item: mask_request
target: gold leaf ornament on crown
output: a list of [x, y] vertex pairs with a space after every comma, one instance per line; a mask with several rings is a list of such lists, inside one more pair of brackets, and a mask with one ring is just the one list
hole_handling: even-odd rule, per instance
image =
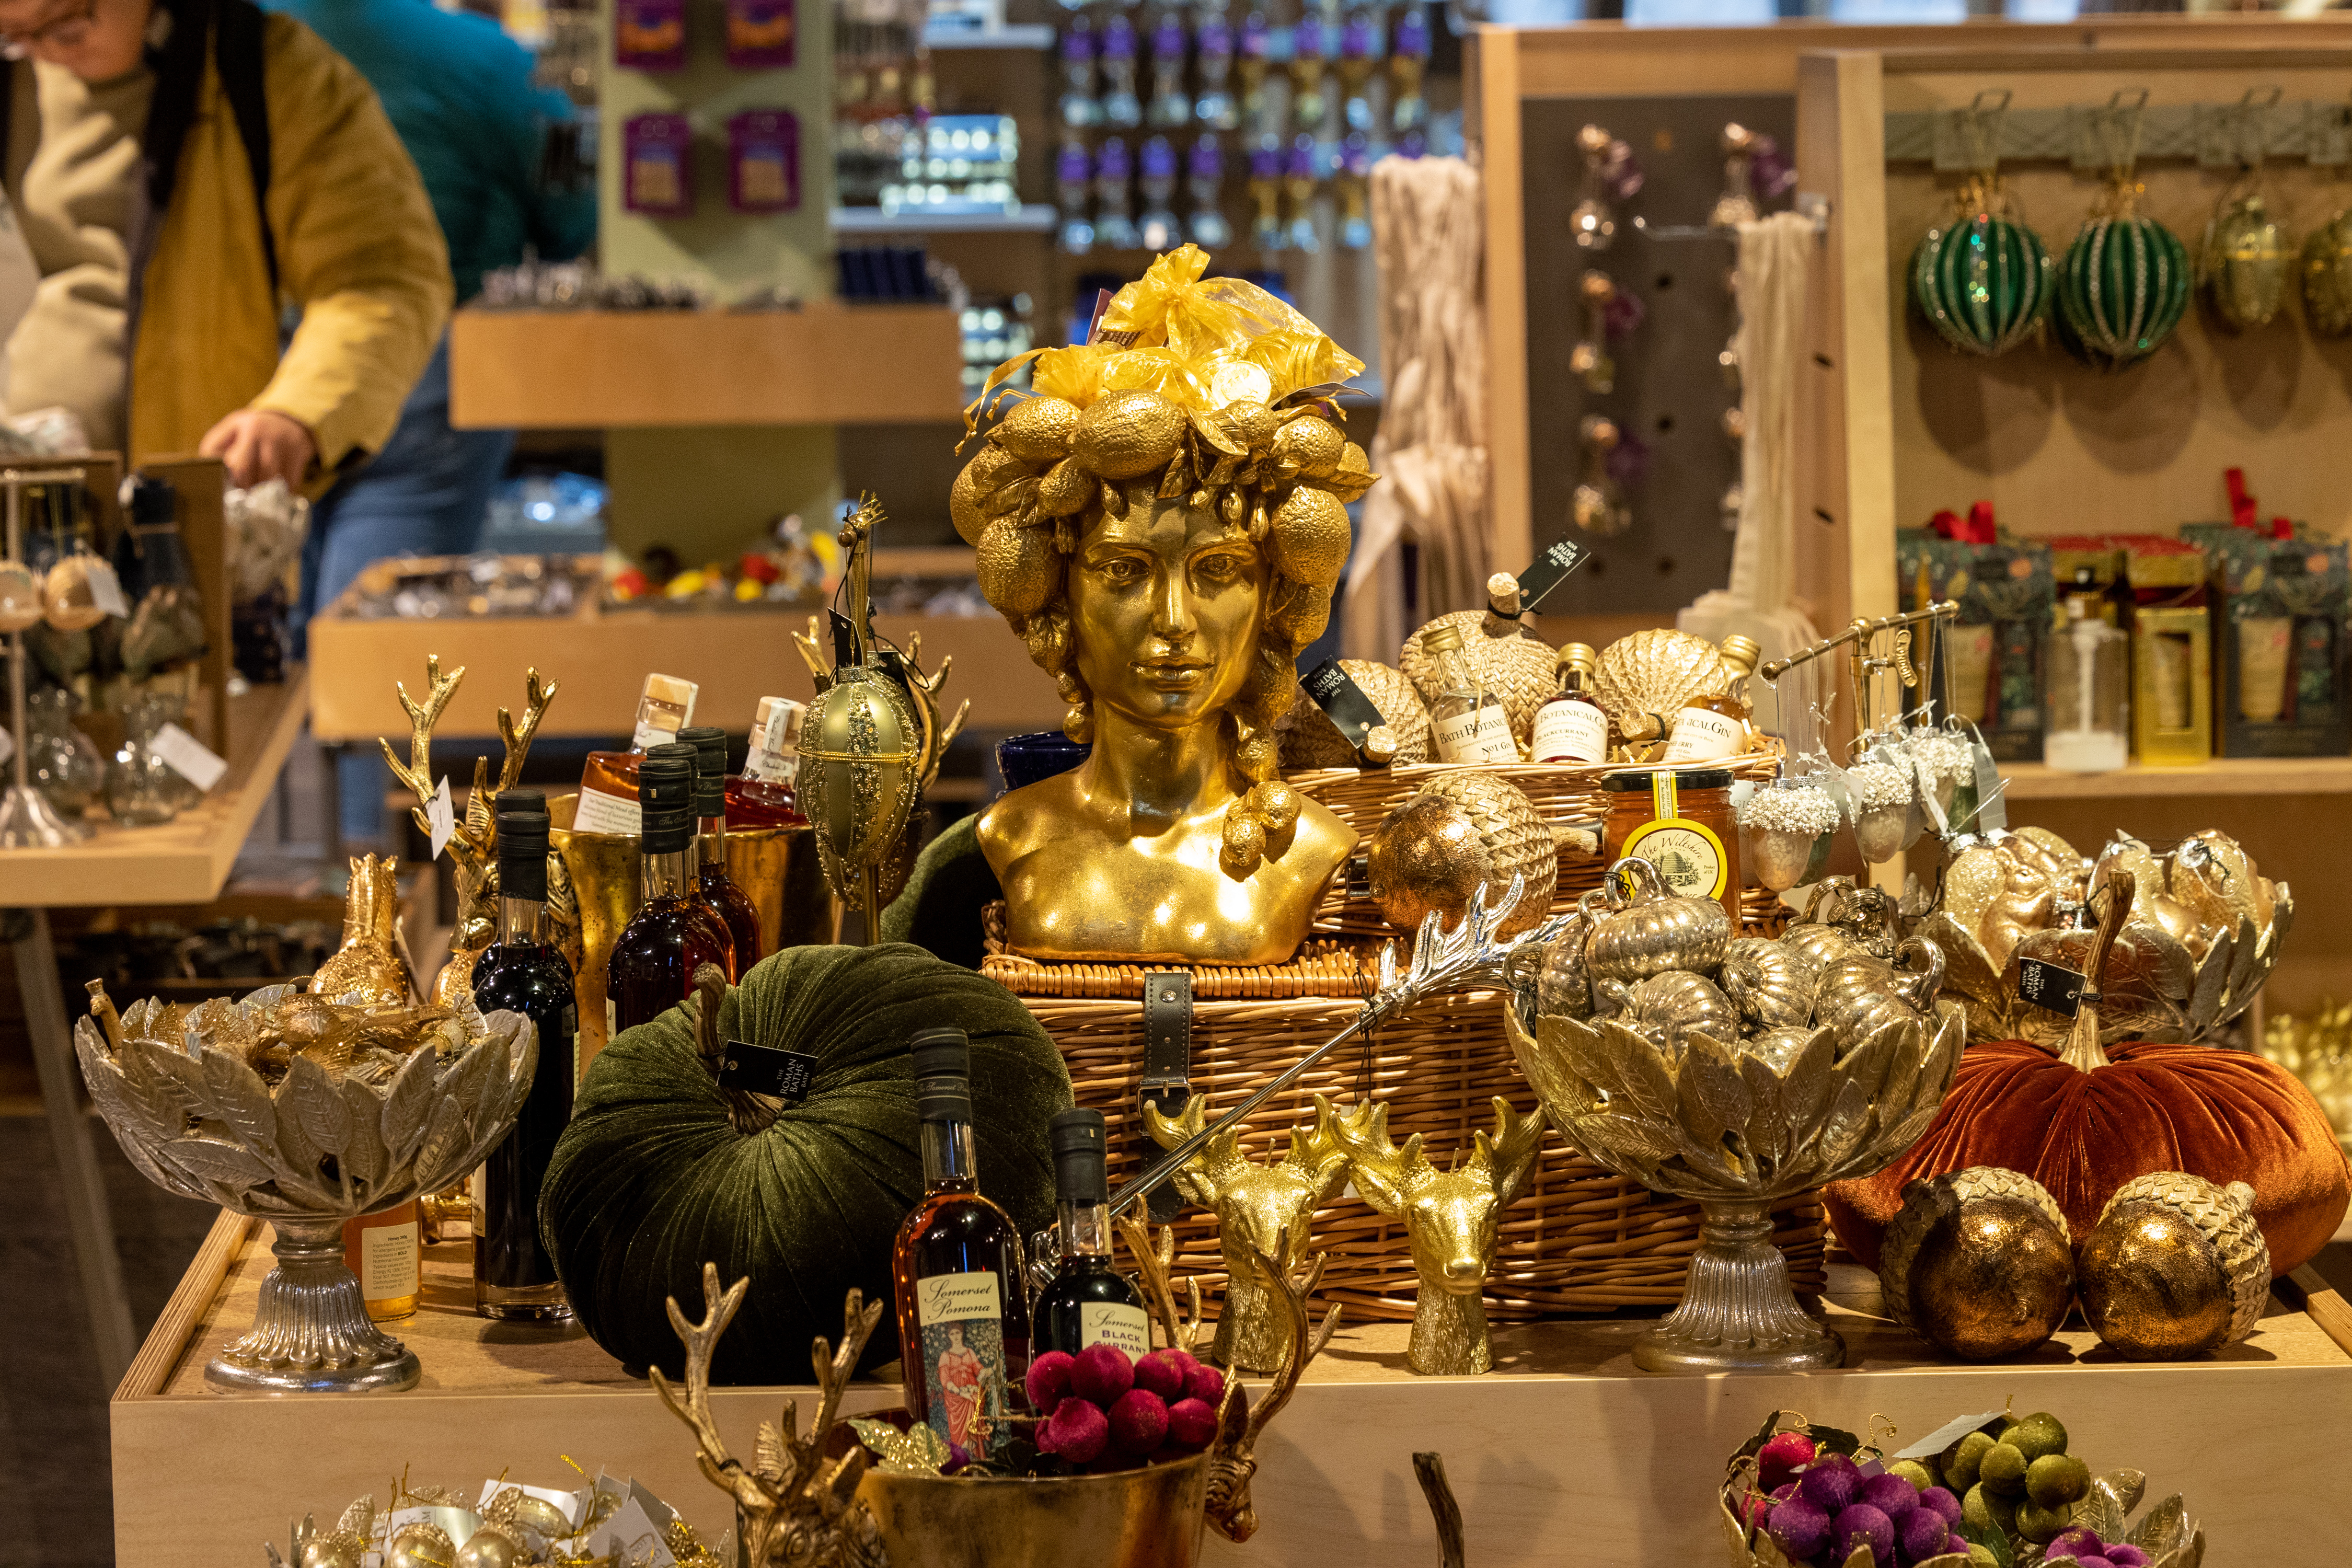
[[[1069, 704], [1064, 730], [1095, 752], [1073, 773], [1010, 793], [982, 816], [981, 846], [1005, 888], [1013, 947], [1049, 959], [1151, 957], [1209, 963], [1277, 963], [1303, 941], [1326, 882], [1354, 847], [1350, 828], [1281, 781], [1278, 725], [1297, 699], [1297, 654], [1323, 632], [1351, 541], [1346, 508], [1374, 483], [1362, 449], [1346, 438], [1328, 396], [1364, 367], [1299, 312], [1252, 283], [1203, 277], [1209, 257], [1190, 244], [1164, 255], [1108, 304], [1088, 343], [1031, 352], [997, 367], [967, 413], [967, 444], [982, 414], [1019, 395], [1004, 384], [1025, 365], [1034, 392], [1005, 409], [955, 480], [950, 508], [960, 535], [975, 548], [980, 585]], [[1119, 893], [1135, 916], [1107, 909], [1102, 888]], [[1133, 814], [1150, 832], [1103, 826]]]

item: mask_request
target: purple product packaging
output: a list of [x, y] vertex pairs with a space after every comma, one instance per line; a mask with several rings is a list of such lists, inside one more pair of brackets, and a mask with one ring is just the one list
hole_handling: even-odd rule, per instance
[[796, 34], [794, 0], [728, 0], [725, 39], [728, 63], [732, 69], [746, 70], [785, 68], [793, 65]]
[[617, 0], [614, 16], [614, 61], [619, 67], [647, 71], [674, 71], [685, 68], [688, 33], [686, 0]]
[[686, 115], [662, 111], [633, 116], [624, 125], [624, 168], [625, 205], [629, 211], [654, 217], [683, 217], [690, 215], [694, 205], [690, 165], [691, 130]]
[[796, 210], [802, 202], [797, 116], [783, 110], [754, 110], [735, 114], [729, 121], [730, 205], [736, 212], [770, 213]]

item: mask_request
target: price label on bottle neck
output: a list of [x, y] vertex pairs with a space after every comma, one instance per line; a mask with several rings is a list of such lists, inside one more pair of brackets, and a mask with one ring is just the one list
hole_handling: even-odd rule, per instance
[[1384, 716], [1335, 658], [1327, 658], [1304, 676], [1301, 686], [1330, 720], [1349, 744], [1360, 747], [1371, 729], [1386, 722]]
[[1517, 578], [1521, 594], [1520, 614], [1524, 615], [1534, 608], [1539, 600], [1591, 556], [1591, 549], [1575, 541], [1564, 538], [1548, 548], [1531, 563], [1518, 574]]

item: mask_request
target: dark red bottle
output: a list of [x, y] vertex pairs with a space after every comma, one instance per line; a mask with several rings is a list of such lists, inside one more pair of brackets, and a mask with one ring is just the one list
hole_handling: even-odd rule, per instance
[[680, 741], [695, 747], [694, 810], [698, 818], [697, 874], [699, 894], [729, 928], [735, 963], [730, 978], [739, 982], [762, 954], [758, 910], [748, 893], [728, 875], [726, 848], [727, 805], [725, 797], [727, 742], [725, 731], [714, 726], [696, 726], [680, 731]]
[[797, 739], [805, 706], [785, 697], [767, 696], [759, 703], [742, 773], [725, 780], [725, 809], [729, 826], [742, 829], [798, 826], [806, 821], [796, 802]]
[[694, 876], [693, 747], [673, 742], [650, 749], [639, 768], [639, 799], [642, 809], [643, 901], [617, 940], [608, 964], [607, 992], [614, 1004], [615, 1029], [625, 1029], [650, 1021], [691, 994], [694, 975], [705, 963], [733, 973], [732, 942], [726, 926], [702, 900]]

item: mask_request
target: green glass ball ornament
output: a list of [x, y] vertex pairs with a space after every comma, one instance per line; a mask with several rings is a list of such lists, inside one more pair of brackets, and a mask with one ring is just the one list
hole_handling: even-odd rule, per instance
[[2102, 368], [2123, 368], [2154, 353], [2178, 326], [2190, 296], [2191, 273], [2185, 245], [2159, 222], [2126, 211], [2086, 221], [2071, 244], [2061, 265], [2058, 309], [2072, 336], [2070, 344], [2088, 362]]
[[2352, 208], [2336, 213], [2307, 237], [2302, 248], [2302, 283], [2306, 311], [2312, 331], [2325, 337], [2341, 337], [2352, 333]]
[[2213, 309], [2230, 325], [2242, 329], [2259, 328], [2274, 319], [2285, 303], [2294, 248], [2283, 225], [2269, 214], [2262, 194], [2252, 191], [2219, 209], [2206, 231], [2201, 268]]
[[2034, 333], [2050, 310], [2055, 288], [2055, 267], [2039, 236], [2028, 226], [1995, 210], [1996, 199], [1965, 200], [1954, 219], [1923, 235], [1911, 261], [1911, 293], [1916, 305], [1946, 342], [1956, 350], [1988, 356], [2002, 354]]

